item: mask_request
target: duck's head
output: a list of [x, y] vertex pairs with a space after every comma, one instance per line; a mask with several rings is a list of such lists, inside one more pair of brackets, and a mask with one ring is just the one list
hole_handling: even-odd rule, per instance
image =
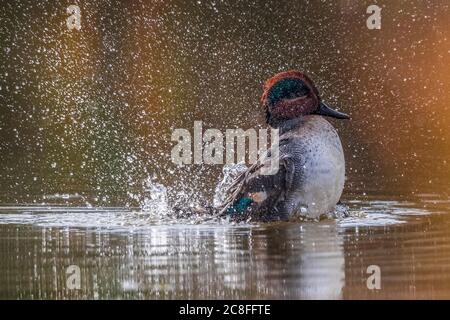
[[264, 92], [262, 98], [262, 103], [266, 110], [266, 122], [273, 127], [277, 127], [285, 121], [303, 116], [316, 114], [341, 119], [350, 119], [347, 114], [334, 110], [322, 101], [318, 90], [311, 79], [307, 75], [302, 72], [293, 70], [279, 73], [267, 80], [264, 86]]

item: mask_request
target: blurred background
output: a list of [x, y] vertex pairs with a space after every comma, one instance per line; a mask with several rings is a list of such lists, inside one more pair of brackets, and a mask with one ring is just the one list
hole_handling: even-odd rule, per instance
[[[68, 1], [2, 1], [0, 8], [0, 204], [60, 202], [70, 204], [85, 203], [108, 206], [138, 206], [148, 177], [168, 187], [172, 202], [210, 202], [220, 177], [222, 166], [188, 166], [178, 169], [170, 160], [172, 130], [179, 127], [193, 130], [193, 121], [202, 120], [204, 128], [257, 128], [265, 126], [263, 111], [259, 103], [263, 82], [275, 73], [291, 69], [304, 70], [315, 80], [325, 101], [352, 116], [351, 122], [333, 121], [341, 136], [347, 160], [346, 197], [355, 198], [373, 194], [449, 193], [450, 165], [450, 112], [450, 10], [448, 1], [263, 1], [130, 1]], [[366, 7], [374, 3], [382, 8], [381, 30], [368, 30]], [[72, 4], [80, 5], [82, 30], [68, 30], [66, 8]]]

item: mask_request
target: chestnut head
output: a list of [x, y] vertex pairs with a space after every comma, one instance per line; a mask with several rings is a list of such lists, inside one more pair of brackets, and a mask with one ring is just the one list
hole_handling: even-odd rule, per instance
[[350, 119], [347, 114], [337, 111], [331, 108], [321, 100], [318, 90], [314, 83], [307, 75], [302, 72], [294, 70], [280, 73], [267, 80], [264, 86], [264, 92], [261, 101], [266, 111], [266, 120], [269, 125], [276, 127], [284, 121], [296, 118], [303, 116], [316, 114], [340, 119]]

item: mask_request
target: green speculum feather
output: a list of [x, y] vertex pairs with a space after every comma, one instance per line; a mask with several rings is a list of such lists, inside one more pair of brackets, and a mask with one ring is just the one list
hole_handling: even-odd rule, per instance
[[227, 215], [231, 215], [240, 214], [246, 211], [246, 210], [253, 202], [254, 201], [250, 198], [245, 197], [240, 199], [233, 205], [233, 206], [227, 209], [226, 213]]

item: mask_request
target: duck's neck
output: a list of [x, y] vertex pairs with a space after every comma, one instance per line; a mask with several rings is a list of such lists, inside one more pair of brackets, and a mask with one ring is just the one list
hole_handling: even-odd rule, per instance
[[280, 120], [270, 123], [271, 127], [276, 128], [274, 129], [279, 129], [279, 134], [281, 135], [299, 126], [303, 120], [301, 116], [297, 118], [285, 120]]

